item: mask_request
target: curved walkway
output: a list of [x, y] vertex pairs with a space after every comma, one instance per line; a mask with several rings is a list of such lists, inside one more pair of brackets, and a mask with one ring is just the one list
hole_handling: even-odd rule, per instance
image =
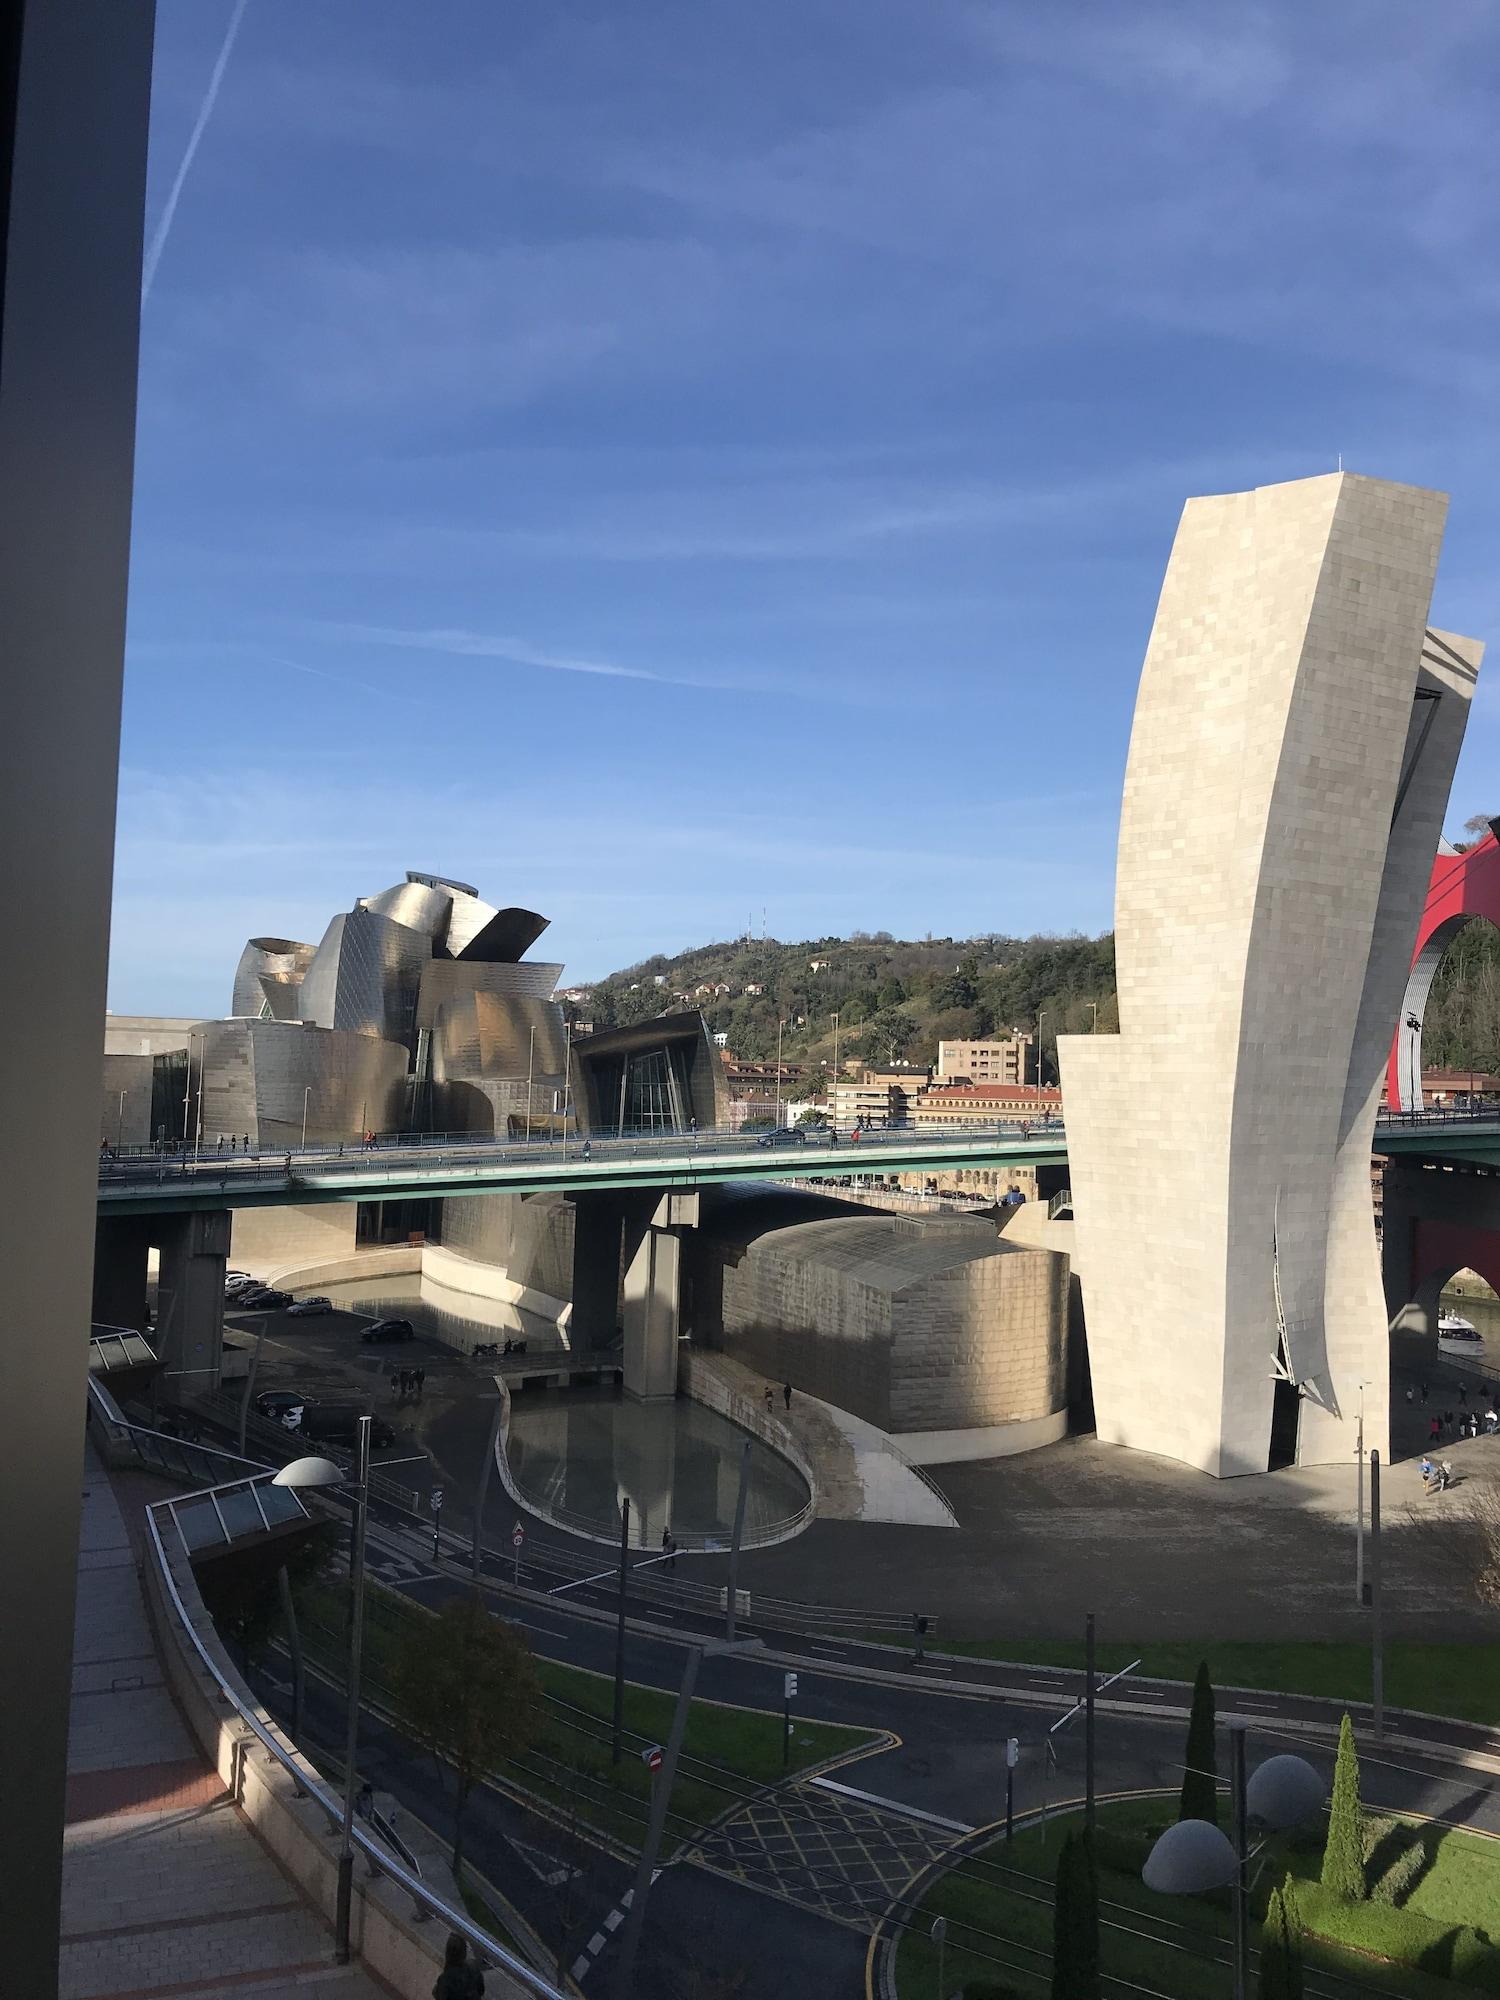
[[203, 1760], [164, 1683], [137, 1576], [135, 1554], [110, 1475], [89, 1445], [87, 1449], [75, 1635], [59, 1992], [62, 2000], [142, 2000], [164, 1994], [179, 2000], [266, 2000], [295, 1991], [300, 2000], [375, 2000], [387, 1991], [358, 1966], [335, 1967], [330, 1933], [244, 1822], [220, 1777]]

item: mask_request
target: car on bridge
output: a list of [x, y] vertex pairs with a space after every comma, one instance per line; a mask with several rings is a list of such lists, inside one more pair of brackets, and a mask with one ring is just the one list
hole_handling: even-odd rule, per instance
[[804, 1145], [808, 1142], [805, 1130], [793, 1127], [777, 1127], [759, 1135], [757, 1142], [760, 1147], [770, 1147], [782, 1145]]
[[377, 1319], [361, 1332], [361, 1341], [366, 1344], [382, 1344], [408, 1341], [415, 1337], [414, 1327], [409, 1320], [397, 1317]]

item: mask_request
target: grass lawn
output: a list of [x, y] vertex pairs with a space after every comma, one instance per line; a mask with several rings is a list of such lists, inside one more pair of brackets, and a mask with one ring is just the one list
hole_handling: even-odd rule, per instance
[[[1346, 1643], [1211, 1642], [1207, 1643], [1145, 1642], [1135, 1645], [1102, 1644], [1097, 1648], [1100, 1673], [1113, 1672], [1140, 1658], [1142, 1675], [1191, 1682], [1201, 1659], [1207, 1659], [1215, 1688], [1242, 1687], [1366, 1702], [1370, 1699], [1370, 1652], [1368, 1646]], [[1391, 1705], [1488, 1724], [1500, 1723], [1500, 1647], [1485, 1643], [1388, 1642], [1385, 1649], [1385, 1700]], [[1082, 1642], [1031, 1640], [956, 1640], [943, 1637], [939, 1650], [960, 1655], [1084, 1670]], [[890, 1644], [911, 1645], [906, 1634], [884, 1634]]]
[[[1049, 1993], [1052, 1914], [1051, 1888], [1063, 1834], [1081, 1820], [1073, 1814], [1055, 1818], [1046, 1834], [1030, 1828], [1009, 1844], [993, 1843], [934, 1885], [899, 1945], [896, 1980], [903, 2000], [925, 2000], [937, 1991], [937, 1949], [929, 1937], [932, 1919], [941, 1913], [949, 1921], [943, 1972], [945, 1992], [957, 1992], [966, 1980], [994, 1980], [1029, 1998]], [[1175, 1815], [1175, 1797], [1101, 1803], [1100, 1899], [1102, 1968], [1106, 1973], [1173, 2000], [1229, 2000], [1232, 1983], [1228, 1960], [1230, 1923], [1227, 1901], [1153, 1896], [1139, 1880], [1139, 1866], [1151, 1836]], [[1435, 1828], [1430, 1869], [1410, 1897], [1410, 1907], [1446, 1925], [1469, 1924], [1500, 1931], [1500, 1843]], [[1500, 1992], [1472, 1957], [1462, 1969], [1478, 1975], [1473, 1986], [1371, 1957], [1368, 1948], [1377, 1937], [1366, 1935], [1360, 1951], [1314, 1937], [1305, 1942], [1306, 1963], [1346, 1974], [1368, 1992], [1414, 2000], [1451, 2000], [1464, 1991]], [[1275, 1854], [1260, 1880], [1263, 1893], [1290, 1870], [1304, 1879], [1316, 1879], [1319, 1842], [1305, 1839], [1302, 1853]], [[1367, 1931], [1391, 1933], [1391, 1949], [1400, 1949], [1401, 1910], [1370, 1904]], [[1309, 1890], [1305, 1918], [1321, 1920], [1327, 1913], [1313, 1907], [1317, 1891]], [[1334, 1923], [1351, 1936], [1353, 1925]]]
[[[610, 1676], [538, 1659], [538, 1677], [549, 1700], [545, 1733], [526, 1755], [496, 1774], [552, 1801], [564, 1818], [604, 1834], [634, 1852], [645, 1830], [652, 1780], [640, 1754], [650, 1744], [666, 1744], [676, 1700], [673, 1693], [626, 1684], [622, 1760], [611, 1762], [613, 1683]], [[692, 1704], [666, 1825], [668, 1851], [762, 1785], [784, 1775], [781, 1712], [736, 1708], [696, 1698]], [[369, 1694], [379, 1700], [394, 1639], [402, 1624], [427, 1617], [420, 1607], [375, 1584], [366, 1593], [364, 1682]], [[297, 1593], [305, 1649], [335, 1678], [342, 1677], [344, 1594], [335, 1586], [315, 1582]], [[794, 1772], [878, 1740], [874, 1732], [794, 1718], [788, 1771]]]

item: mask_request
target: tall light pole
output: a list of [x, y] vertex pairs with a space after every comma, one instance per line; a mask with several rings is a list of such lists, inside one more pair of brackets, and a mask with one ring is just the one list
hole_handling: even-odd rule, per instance
[[1043, 1084], [1043, 1059], [1042, 1022], [1049, 1010], [1038, 1010], [1036, 1018], [1037, 1051], [1036, 1072], [1036, 1087], [1038, 1091], [1038, 1105], [1040, 1105], [1040, 1094]]
[[185, 1146], [191, 1131], [190, 1114], [193, 1044], [193, 1038], [190, 1032], [187, 1041], [187, 1055], [183, 1107], [183, 1140]]
[[779, 1129], [782, 1123], [782, 1056], [784, 1021], [779, 1018], [778, 1023], [776, 1088], [776, 1124]]
[[[334, 1954], [339, 1964], [349, 1963], [353, 1859], [352, 1831], [357, 1787], [356, 1774], [364, 1605], [366, 1519], [372, 1418], [366, 1413], [358, 1421], [354, 1530], [351, 1559], [351, 1613], [343, 1809], [338, 1867]], [[292, 1461], [273, 1476], [275, 1484], [296, 1488], [323, 1488], [344, 1484], [344, 1470], [325, 1458], [309, 1457]]]
[[123, 1118], [125, 1102], [129, 1093], [122, 1090], [119, 1094], [119, 1100], [117, 1118], [117, 1136], [116, 1149], [117, 1153], [122, 1149]]
[[831, 1121], [833, 1133], [837, 1135], [837, 1091], [839, 1076], [839, 1059], [840, 1011], [833, 1011], [831, 1017], [833, 1026], [834, 1048], [833, 1085], [831, 1096]]
[[570, 1016], [566, 1024], [566, 1042], [562, 1121], [563, 1157], [565, 1162], [567, 1156], [569, 1096], [571, 1084], [571, 1046], [572, 1022]]
[[533, 1023], [529, 1032], [526, 1127], [526, 1138], [529, 1145], [532, 1129], [532, 1121], [535, 1027]]
[[301, 1141], [300, 1151], [306, 1152], [307, 1132], [308, 1110], [311, 1086], [304, 1086], [304, 1100], [302, 1116]]

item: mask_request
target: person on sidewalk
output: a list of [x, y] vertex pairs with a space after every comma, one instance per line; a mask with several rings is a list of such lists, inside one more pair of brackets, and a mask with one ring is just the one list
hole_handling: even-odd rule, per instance
[[786, 1410], [789, 1414], [792, 1398], [792, 1388], [790, 1382], [788, 1381], [783, 1384], [783, 1397]]
[[469, 1961], [467, 1942], [461, 1934], [453, 1933], [448, 1939], [444, 1954], [444, 1968], [432, 1988], [433, 2000], [481, 2000], [485, 1990], [484, 1976], [478, 1967]]
[[769, 1418], [773, 1413], [774, 1407], [774, 1393], [771, 1385], [767, 1384], [764, 1390], [764, 1399], [766, 1412]]

